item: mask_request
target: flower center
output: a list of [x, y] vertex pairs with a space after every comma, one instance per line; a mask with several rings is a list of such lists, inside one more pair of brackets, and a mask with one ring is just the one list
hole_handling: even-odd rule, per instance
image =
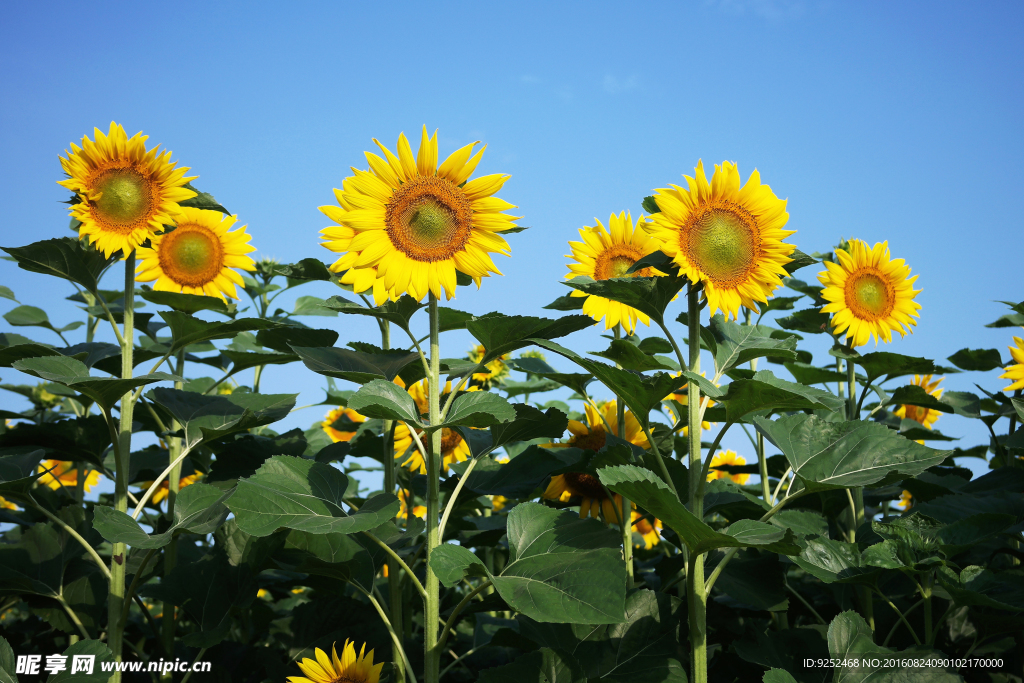
[[590, 434], [579, 436], [574, 436], [570, 441], [571, 446], [587, 450], [597, 451], [604, 447], [606, 440], [606, 435], [603, 429], [597, 428], [591, 428]]
[[448, 259], [463, 249], [472, 231], [472, 206], [461, 189], [443, 178], [417, 176], [395, 190], [391, 200], [387, 203], [385, 219], [389, 238], [395, 247], [414, 260], [422, 262], [434, 262]]
[[653, 526], [648, 522], [646, 518], [641, 518], [634, 524], [634, 528], [640, 535], [646, 535], [650, 533], [654, 530]]
[[604, 489], [597, 478], [591, 475], [583, 473], [571, 472], [563, 475], [567, 488], [572, 495], [579, 496], [586, 498], [592, 498], [603, 499], [607, 498]]
[[109, 169], [101, 174], [93, 183], [96, 193], [101, 194], [93, 203], [98, 217], [102, 219], [109, 229], [129, 228], [149, 214], [152, 198], [148, 180], [137, 171], [130, 169]]
[[441, 446], [442, 454], [447, 454], [451, 452], [461, 444], [463, 439], [460, 433], [456, 430], [446, 428], [442, 428], [442, 433]]
[[918, 406], [904, 405], [906, 419], [912, 420], [924, 425], [929, 412], [927, 408], [923, 408]]
[[206, 227], [194, 224], [184, 224], [178, 226], [175, 230], [163, 236], [158, 253], [162, 270], [172, 280], [181, 286], [200, 287], [213, 281], [223, 266], [223, 249], [216, 235]]
[[847, 304], [856, 317], [863, 320], [875, 320], [889, 315], [895, 303], [895, 293], [884, 277], [873, 268], [866, 268], [850, 277], [847, 281], [845, 289], [845, 296]]
[[733, 286], [744, 280], [756, 261], [760, 251], [760, 243], [756, 222], [746, 210], [730, 202], [717, 202], [706, 206], [701, 213], [695, 212], [688, 222], [687, 229], [680, 232], [681, 246], [694, 266], [718, 287]]
[[593, 277], [597, 280], [604, 280], [614, 278], [650, 277], [654, 275], [650, 268], [645, 268], [635, 273], [626, 274], [636, 261], [641, 259], [644, 255], [639, 249], [631, 245], [621, 244], [615, 244], [608, 248], [596, 258]]

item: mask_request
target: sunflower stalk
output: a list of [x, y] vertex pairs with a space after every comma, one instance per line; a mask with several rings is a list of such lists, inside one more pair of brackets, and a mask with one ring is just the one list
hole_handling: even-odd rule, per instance
[[[181, 454], [182, 442], [180, 437], [170, 436], [167, 442], [171, 470], [169, 476], [167, 500], [167, 517], [172, 520], [176, 498], [180, 490], [181, 468], [182, 462], [178, 459]], [[173, 603], [163, 602], [162, 635], [164, 647], [167, 652], [174, 652], [175, 624], [175, 607]], [[178, 540], [173, 538], [164, 550], [164, 577], [168, 576], [177, 564]], [[175, 373], [178, 377], [183, 377], [185, 362], [183, 349], [178, 352]], [[170, 426], [170, 432], [177, 432], [181, 427], [177, 421], [172, 419]], [[181, 390], [183, 386], [183, 381], [174, 381], [174, 389]], [[161, 680], [171, 680], [171, 671], [161, 675]]]
[[[692, 554], [689, 559], [687, 575], [687, 597], [689, 605], [689, 632], [691, 644], [691, 680], [695, 683], [707, 683], [707, 662], [706, 597], [704, 573], [704, 554]], [[695, 381], [688, 383], [687, 403], [688, 409], [688, 424], [691, 512], [699, 519], [703, 519], [703, 489], [698, 472], [703, 472], [701, 438], [700, 390]], [[689, 360], [688, 368], [690, 372], [700, 374], [700, 322], [699, 289], [691, 283], [688, 288], [688, 305], [687, 309]]]
[[[623, 557], [625, 562], [627, 574], [627, 589], [633, 588], [634, 578], [631, 517], [632, 505], [629, 499], [624, 496], [621, 499], [621, 508], [619, 512], [619, 519], [623, 545]], [[616, 406], [617, 432], [616, 436], [620, 439], [625, 439], [625, 404], [621, 396], [616, 395]], [[617, 324], [613, 329], [614, 339], [621, 339], [621, 325]], [[622, 368], [620, 364], [616, 363], [616, 367]]]
[[[440, 602], [439, 580], [430, 565], [431, 554], [441, 543], [439, 532], [439, 482], [442, 457], [442, 430], [433, 430], [430, 435], [429, 447], [427, 451], [427, 470], [428, 484], [426, 530], [427, 534], [426, 554], [426, 592], [424, 623], [424, 646], [425, 650], [424, 679], [426, 683], [438, 683], [441, 651], [438, 647], [438, 626]], [[440, 423], [440, 382], [439, 319], [437, 297], [431, 292], [429, 298], [430, 350], [428, 399], [429, 403], [429, 421], [432, 426]]]

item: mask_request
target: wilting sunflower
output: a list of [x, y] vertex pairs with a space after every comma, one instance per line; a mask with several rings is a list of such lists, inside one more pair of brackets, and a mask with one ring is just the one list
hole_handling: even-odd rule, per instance
[[[74, 463], [70, 462], [49, 459], [43, 461], [38, 468], [38, 472], [45, 473], [37, 480], [55, 491], [64, 488], [74, 490], [77, 484], [78, 473]], [[84, 492], [88, 493], [98, 482], [100, 478], [100, 472], [93, 470], [89, 470], [85, 478], [84, 485]]]
[[[415, 444], [408, 426], [404, 423], [400, 423], [395, 427], [394, 446], [396, 456], [401, 456], [408, 451], [409, 455], [402, 465], [411, 471], [426, 474], [426, 464], [423, 456]], [[470, 448], [457, 429], [442, 428], [441, 448], [442, 452], [442, 472], [446, 472], [453, 463], [466, 460], [471, 454]], [[428, 414], [429, 410], [429, 383], [427, 379], [423, 379], [408, 388], [408, 392], [415, 402], [420, 415]], [[441, 396], [442, 406], [452, 390], [451, 382], [447, 382]], [[417, 429], [417, 435], [425, 447], [429, 447], [425, 433]], [[404, 388], [405, 384], [400, 378], [396, 378], [395, 383]], [[477, 391], [477, 387], [471, 387], [466, 391]]]
[[241, 276], [232, 268], [254, 271], [257, 265], [247, 254], [256, 249], [247, 243], [252, 237], [245, 232], [246, 226], [234, 231], [228, 231], [237, 221], [237, 216], [227, 216], [217, 211], [182, 207], [174, 230], [151, 236], [151, 248], [139, 248], [138, 253], [139, 263], [136, 279], [141, 282], [155, 281], [154, 290], [218, 297], [225, 301], [225, 297], [238, 298], [235, 285], [245, 286]]
[[351, 409], [343, 407], [338, 407], [327, 414], [321, 425], [323, 430], [335, 443], [350, 441], [354, 436], [360, 424], [366, 421], [366, 417]]
[[[683, 391], [688, 388], [688, 382], [675, 392], [671, 393], [664, 398], [663, 401], [668, 401], [672, 400], [676, 401], [685, 407], [688, 406], [688, 392]], [[673, 420], [680, 419], [685, 416], [676, 416], [674, 408], [670, 406], [667, 408]], [[702, 421], [701, 426], [703, 430], [710, 430], [714, 424], [707, 421]], [[688, 425], [682, 426], [682, 432], [684, 436], [688, 436]], [[712, 406], [716, 403], [709, 398], [707, 408]], [[682, 371], [672, 376], [674, 377], [682, 377]], [[707, 375], [703, 371], [702, 376]]]
[[179, 203], [196, 196], [195, 191], [182, 187], [197, 176], [185, 177], [188, 167], [176, 168], [176, 162], [170, 162], [171, 151], [159, 151], [159, 146], [147, 151], [145, 144], [148, 137], [138, 133], [129, 139], [122, 126], [112, 122], [108, 134], [94, 128], [95, 142], [84, 136], [81, 148], [73, 143], [66, 159], [61, 157], [61, 164], [69, 179], [57, 183], [77, 194], [78, 202], [71, 206], [71, 216], [81, 222], [79, 238], [87, 238], [108, 257], [120, 250], [125, 257], [166, 224], [171, 224], [180, 210]]
[[[169, 490], [169, 480], [164, 479], [154, 493], [150, 501], [155, 505], [159, 505], [168, 496]], [[183, 489], [199, 480], [204, 475], [199, 471], [195, 469], [194, 474], [186, 476], [180, 477], [179, 482], [179, 490]], [[138, 484], [144, 491], [149, 489], [153, 482], [152, 480]]]
[[[595, 227], [586, 226], [579, 230], [583, 242], [569, 242], [572, 252], [567, 258], [572, 258], [575, 262], [569, 264], [569, 273], [565, 278], [570, 279], [579, 276], [586, 276], [598, 281], [615, 278], [650, 277], [664, 274], [652, 268], [645, 268], [635, 273], [626, 275], [626, 271], [642, 258], [658, 249], [656, 242], [645, 232], [636, 228], [629, 213], [623, 212], [618, 215], [612, 214], [609, 219], [609, 231], [597, 218]], [[587, 297], [582, 309], [583, 313], [590, 316], [596, 321], [605, 320], [605, 329], [610, 329], [620, 323], [627, 333], [632, 334], [638, 320], [648, 326], [650, 322], [649, 316], [629, 306], [600, 296], [590, 295], [578, 290], [572, 290], [571, 297]], [[644, 219], [642, 215], [637, 222], [642, 226]]]
[[643, 547], [648, 550], [652, 548], [660, 542], [659, 530], [663, 528], [660, 520], [654, 519], [653, 525], [644, 515], [633, 509], [632, 514], [633, 530], [643, 538], [643, 543], [634, 543], [634, 547]]
[[[472, 378], [477, 381], [487, 385], [494, 382], [499, 382], [509, 374], [509, 369], [506, 363], [510, 358], [510, 354], [503, 354], [487, 363], [482, 371], [473, 374]], [[486, 351], [483, 345], [475, 345], [469, 352], [468, 356], [471, 361], [478, 363], [485, 356]]]
[[778, 199], [769, 186], [761, 184], [759, 173], [755, 170], [741, 189], [737, 164], [726, 162], [717, 166], [709, 184], [702, 163], [698, 162], [694, 178], [687, 176], [689, 190], [676, 186], [656, 190], [654, 198], [661, 212], [650, 216], [643, 227], [658, 243], [658, 248], [669, 256], [692, 283], [703, 282], [711, 314], [721, 310], [728, 317], [737, 318], [740, 305], [756, 311], [756, 302], [766, 302], [788, 274], [784, 268], [796, 246], [782, 241], [796, 231], [783, 230], [789, 218], [785, 200]]
[[731, 474], [726, 471], [712, 469], [718, 466], [727, 465], [733, 465], [738, 466], [746, 464], [745, 457], [737, 455], [733, 450], [727, 450], [718, 453], [712, 458], [709, 471], [707, 477], [707, 481], [711, 481], [715, 479], [728, 478], [740, 485], [744, 484], [749, 478], [750, 474]]
[[[366, 153], [371, 171], [352, 170], [354, 175], [343, 180], [343, 190], [334, 190], [339, 206], [324, 206], [319, 209], [338, 225], [323, 229], [324, 247], [344, 255], [330, 267], [333, 272], [350, 271], [341, 279], [358, 293], [369, 289], [377, 278], [382, 278], [385, 287], [394, 297], [405, 293], [420, 301], [429, 292], [440, 298], [442, 289], [449, 300], [455, 295], [458, 271], [471, 276], [479, 288], [482, 278], [499, 272], [490, 258], [491, 253], [511, 254], [509, 246], [500, 233], [515, 227], [516, 218], [501, 212], [517, 207], [493, 196], [510, 177], [504, 173], [469, 179], [486, 147], [473, 154], [477, 141], [454, 152], [438, 167], [437, 132], [430, 138], [424, 125], [418, 154], [415, 158], [403, 133], [398, 137], [397, 156], [375, 139], [386, 160], [372, 153]], [[358, 271], [377, 270], [371, 275]]]
[[[923, 407], [910, 405], [900, 405], [892, 414], [902, 419], [909, 419], [917, 422], [930, 430], [941, 415], [940, 411]], [[940, 378], [932, 382], [932, 375], [920, 376], [916, 374], [910, 384], [922, 388], [929, 394], [937, 399], [941, 397], [943, 392], [939, 385], [945, 378]]]
[[1012, 359], [1017, 362], [1004, 368], [1004, 374], [1000, 375], [1000, 379], [1008, 379], [1013, 380], [1011, 384], [1003, 389], [1003, 391], [1014, 391], [1024, 389], [1024, 340], [1020, 337], [1013, 337], [1016, 347], [1007, 347], [1010, 351]]
[[336, 651], [336, 647], [332, 645], [332, 652], [330, 657], [320, 648], [315, 649], [316, 660], [305, 658], [298, 665], [305, 676], [288, 676], [289, 683], [378, 683], [383, 663], [373, 665], [374, 649], [366, 655], [364, 643], [357, 657], [353, 642], [346, 640], [341, 658]]
[[[407, 519], [409, 511], [408, 502], [409, 498], [405, 489], [399, 489], [397, 494], [400, 504], [400, 510], [397, 516], [401, 519]], [[426, 507], [422, 505], [414, 505], [412, 507], [412, 514], [416, 517], [423, 519], [425, 519], [427, 511]]]
[[826, 270], [819, 273], [818, 279], [825, 286], [821, 296], [830, 303], [822, 308], [823, 313], [832, 313], [831, 325], [839, 335], [846, 331], [847, 340], [855, 347], [866, 344], [870, 338], [891, 342], [893, 330], [904, 336], [917, 324], [918, 311], [922, 306], [913, 300], [920, 291], [912, 289], [917, 276], [910, 277], [911, 270], [902, 259], [891, 259], [887, 242], [880, 242], [869, 248], [865, 242], [856, 239], [850, 241], [847, 249], [836, 248], [835, 253], [839, 263], [825, 261]]

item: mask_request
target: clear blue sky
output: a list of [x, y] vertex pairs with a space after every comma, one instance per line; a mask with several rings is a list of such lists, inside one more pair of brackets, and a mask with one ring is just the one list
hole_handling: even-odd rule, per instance
[[[888, 347], [891, 351], [942, 359], [962, 347], [999, 347], [1006, 359], [1012, 331], [981, 328], [1005, 312], [995, 299], [1024, 300], [1020, 263], [1024, 89], [1024, 5], [1018, 2], [817, 2], [810, 0], [712, 0], [656, 4], [596, 2], [576, 3], [18, 3], [6, 6], [0, 29], [0, 179], [4, 207], [0, 244], [14, 246], [69, 233], [58, 155], [81, 136], [116, 119], [132, 134], [141, 129], [200, 177], [194, 184], [213, 194], [248, 226], [260, 254], [288, 261], [333, 256], [318, 245], [318, 231], [328, 223], [316, 208], [329, 202], [351, 165], [362, 167], [373, 136], [392, 146], [399, 133], [438, 128], [442, 155], [478, 138], [489, 145], [479, 173], [510, 172], [502, 197], [517, 205], [531, 230], [511, 237], [513, 258], [496, 257], [505, 277], [487, 280], [482, 291], [463, 290], [451, 305], [473, 312], [544, 314], [540, 307], [564, 293], [566, 243], [582, 225], [625, 209], [639, 214], [641, 198], [704, 163], [736, 160], [744, 177], [756, 167], [779, 196], [788, 198], [793, 239], [804, 252], [828, 249], [840, 236], [884, 240], [920, 274], [922, 318], [915, 334]], [[0, 261], [0, 279], [25, 303], [45, 306], [59, 325], [77, 317], [60, 284]], [[302, 404], [318, 401], [319, 377], [271, 368], [264, 391], [303, 391]], [[973, 446], [985, 436], [959, 418], [944, 417], [937, 426]], [[308, 319], [342, 330], [342, 343], [376, 331], [347, 319]], [[579, 350], [601, 349], [596, 330], [568, 340]], [[454, 334], [444, 355], [459, 355], [470, 339]], [[953, 377], [946, 386], [966, 390], [981, 376]], [[301, 288], [297, 294], [332, 295], [327, 284]], [[293, 419], [306, 427], [316, 415], [309, 409]], [[49, 331], [28, 330], [35, 339], [56, 342]], [[994, 372], [983, 380], [990, 389], [1004, 386]], [[9, 369], [0, 380], [18, 381]]]

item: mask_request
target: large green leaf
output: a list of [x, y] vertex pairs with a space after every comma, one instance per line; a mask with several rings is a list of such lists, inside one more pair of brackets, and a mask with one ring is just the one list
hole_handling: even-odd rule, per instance
[[12, 367], [40, 378], [67, 386], [90, 398], [103, 408], [108, 411], [129, 391], [141, 386], [163, 381], [174, 381], [180, 378], [164, 373], [153, 373], [126, 379], [92, 377], [87, 366], [77, 359], [63, 356], [47, 356], [49, 357], [28, 358], [13, 362]]
[[511, 405], [516, 413], [513, 421], [496, 424], [490, 427], [492, 438], [492, 448], [498, 448], [508, 443], [544, 438], [556, 439], [562, 437], [568, 426], [568, 419], [566, 414], [555, 408], [550, 408], [544, 411], [527, 404], [519, 403]]
[[880, 423], [859, 421], [829, 422], [815, 415], [795, 414], [772, 421], [756, 416], [753, 421], [759, 431], [785, 454], [795, 474], [809, 491], [865, 486], [894, 482], [909, 476], [913, 476], [944, 461], [953, 452], [935, 450], [906, 439]]
[[495, 312], [466, 321], [466, 329], [485, 347], [485, 354], [479, 362], [485, 364], [503, 355], [535, 343], [535, 339], [548, 340], [561, 337], [592, 326], [595, 322], [589, 316], [577, 315], [564, 316], [555, 320], [525, 316], [508, 316]]
[[166, 388], [159, 388], [148, 392], [147, 398], [163, 408], [183, 426], [187, 446], [194, 447], [202, 441], [211, 441], [233, 433], [272, 423], [286, 417], [294, 406], [297, 394], [255, 394], [238, 392], [225, 396], [208, 396], [188, 391]]
[[962, 570], [959, 575], [948, 569], [938, 571], [938, 577], [942, 585], [949, 593], [957, 605], [968, 605], [1015, 611], [1024, 611], [1024, 573], [1019, 569], [1007, 569], [998, 572], [976, 565], [971, 565]]
[[290, 456], [275, 456], [265, 462], [253, 476], [239, 481], [236, 492], [227, 500], [227, 506], [234, 514], [239, 528], [252, 536], [266, 536], [283, 527], [314, 533], [353, 533], [374, 528], [395, 517], [400, 507], [398, 500], [392, 494], [382, 494], [369, 498], [357, 512], [349, 514], [344, 511], [344, 497], [349, 486], [349, 479], [338, 470], [328, 465]]
[[590, 373], [561, 373], [540, 358], [520, 357], [514, 361], [514, 366], [518, 369], [533, 375], [549, 379], [569, 388], [576, 393], [583, 395], [587, 395], [587, 386], [595, 379]]
[[[95, 415], [56, 421], [42, 424], [22, 423], [15, 429], [6, 430], [0, 437], [0, 448], [18, 450], [4, 451], [13, 453], [18, 452], [26, 453], [44, 449], [47, 457], [71, 461], [84, 461], [98, 467], [102, 466], [107, 450], [111, 443], [110, 431], [103, 416]], [[3, 478], [1, 467], [0, 478]]]
[[910, 514], [888, 522], [872, 521], [872, 530], [883, 538], [893, 540], [910, 551], [910, 557], [930, 556], [939, 552], [951, 558], [1003, 531], [1016, 523], [1017, 517], [1011, 514], [988, 512], [970, 515], [945, 524], [922, 513], [915, 508]]
[[286, 327], [280, 328], [260, 330], [256, 336], [257, 342], [267, 348], [283, 353], [293, 353], [293, 347], [332, 347], [339, 337], [339, 333], [329, 329], [314, 329], [302, 327]]
[[710, 318], [710, 329], [716, 340], [715, 364], [716, 372], [720, 374], [746, 363], [756, 358], [767, 357], [782, 361], [796, 361], [796, 340], [793, 336], [780, 339], [772, 336], [772, 328], [756, 325], [742, 325], [725, 320], [720, 314]]
[[497, 394], [481, 391], [464, 393], [456, 397], [443, 423], [438, 425], [429, 427], [428, 432], [443, 427], [463, 426], [477, 428], [483, 428], [515, 420], [516, 412], [512, 404]]
[[36, 523], [24, 532], [17, 543], [0, 544], [0, 591], [7, 593], [28, 593], [51, 597], [61, 595], [65, 567], [70, 560], [82, 554], [84, 550], [78, 543], [49, 523]]
[[[66, 667], [63, 671], [50, 675], [46, 683], [106, 683], [110, 677], [110, 673], [104, 669], [103, 664], [109, 663], [114, 660], [113, 654], [105, 643], [98, 640], [80, 640], [64, 650], [63, 654], [66, 658]], [[78, 657], [89, 659], [83, 661], [75, 662]], [[76, 664], [80, 667], [75, 669]], [[91, 673], [86, 673], [91, 669]]]
[[732, 547], [761, 547], [767, 550], [789, 554], [797, 554], [800, 550], [794, 543], [791, 531], [753, 520], [740, 520], [734, 523], [723, 533], [714, 530], [679, 502], [666, 484], [651, 471], [632, 465], [621, 465], [603, 468], [598, 471], [601, 482], [611, 490], [630, 499], [651, 513], [674, 530], [693, 553], [701, 554], [717, 548]]
[[348, 399], [348, 407], [367, 417], [385, 419], [400, 420], [414, 424], [419, 422], [419, 410], [411, 395], [405, 390], [399, 387], [392, 382], [381, 380], [374, 380], [365, 384], [353, 395]]
[[803, 569], [825, 583], [873, 583], [877, 574], [883, 569], [894, 569], [903, 567], [904, 563], [898, 559], [895, 544], [891, 541], [886, 541], [862, 552], [857, 544], [843, 542], [829, 539], [826, 535], [801, 541], [801, 554], [790, 559]]
[[[536, 446], [531, 446], [505, 464], [501, 464], [487, 458], [480, 459], [464, 485], [469, 490], [481, 495], [499, 495], [514, 499], [527, 497], [543, 485], [552, 474], [577, 462], [580, 451], [573, 449], [549, 449]], [[464, 465], [460, 463], [453, 468], [457, 471], [463, 471]]]
[[84, 323], [80, 321], [76, 321], [60, 328], [55, 327], [50, 321], [47, 314], [43, 309], [33, 306], [25, 305], [21, 305], [9, 311], [3, 315], [4, 319], [12, 326], [33, 326], [48, 329], [58, 334], [81, 327]]
[[947, 359], [961, 370], [986, 372], [1004, 366], [998, 349], [977, 349], [963, 348], [952, 355]]
[[565, 657], [548, 648], [541, 648], [520, 657], [510, 664], [486, 669], [479, 674], [478, 683], [586, 683], [586, 678], [578, 668]]
[[208, 310], [232, 317], [237, 309], [237, 304], [229, 304], [220, 298], [208, 296], [165, 291], [156, 291], [146, 287], [140, 291], [141, 298], [153, 304], [167, 306], [176, 311], [186, 314], [192, 314], [204, 310]]
[[382, 351], [378, 353], [368, 353], [341, 348], [331, 347], [321, 348], [301, 347], [295, 346], [293, 350], [308, 368], [319, 374], [363, 384], [378, 379], [393, 381], [407, 365], [418, 360], [418, 354], [401, 351]]
[[[955, 683], [964, 681], [959, 675], [945, 671], [940, 664], [945, 655], [924, 649], [908, 651], [902, 653], [874, 644], [873, 638], [874, 632], [861, 615], [851, 610], [839, 614], [831, 622], [828, 629], [828, 641], [831, 658], [840, 662], [834, 673], [833, 683]], [[871, 661], [875, 659], [895, 659], [895, 667], [880, 667]], [[917, 666], [902, 664], [908, 660], [915, 660], [923, 663]], [[924, 665], [923, 660], [940, 660]]]
[[17, 261], [19, 267], [27, 271], [46, 274], [65, 279], [78, 284], [90, 292], [95, 293], [98, 288], [98, 282], [105, 269], [117, 260], [117, 255], [106, 257], [100, 252], [77, 239], [67, 237], [40, 241], [21, 248], [1, 248]]
[[469, 549], [458, 545], [448, 544], [442, 544], [430, 552], [429, 565], [442, 584], [447, 587], [453, 587], [469, 576], [486, 576], [487, 572], [482, 561]]
[[339, 296], [335, 296], [328, 299], [323, 303], [324, 307], [346, 314], [362, 315], [393, 323], [405, 330], [409, 330], [409, 326], [412, 316], [424, 306], [408, 295], [403, 295], [398, 301], [387, 301], [379, 306], [369, 307], [349, 301]]
[[24, 495], [29, 492], [38, 477], [37, 468], [40, 462], [45, 456], [45, 452], [41, 449], [34, 450], [28, 447], [26, 452], [0, 456], [0, 495]]
[[284, 550], [276, 554], [275, 558], [294, 566], [296, 571], [348, 582], [358, 585], [368, 592], [374, 589], [374, 580], [380, 564], [378, 556], [384, 552], [377, 546], [366, 543], [356, 536], [342, 533], [328, 533], [324, 534], [293, 530], [287, 536]]
[[233, 338], [240, 332], [279, 328], [281, 324], [273, 321], [256, 318], [244, 318], [228, 322], [205, 322], [180, 311], [160, 311], [159, 314], [169, 326], [172, 336], [171, 353], [176, 352], [190, 345], [205, 341]]
[[182, 489], [176, 499], [173, 513], [174, 523], [163, 533], [151, 535], [146, 533], [132, 516], [110, 507], [98, 505], [94, 507], [94, 528], [110, 543], [121, 542], [133, 547], [148, 549], [164, 547], [180, 529], [205, 535], [214, 531], [226, 518], [229, 513], [223, 502], [232, 495], [212, 485], [196, 482]]
[[739, 421], [743, 416], [753, 412], [807, 410], [824, 409], [836, 412], [844, 407], [844, 400], [828, 392], [777, 378], [771, 371], [762, 370], [756, 372], [751, 379], [739, 379], [730, 383], [725, 398], [720, 400], [725, 404], [729, 423]]
[[35, 343], [28, 344], [16, 344], [0, 348], [0, 367], [12, 367], [13, 363], [24, 359], [51, 356], [60, 356], [64, 354], [50, 347]]
[[616, 339], [611, 342], [607, 350], [600, 352], [589, 352], [593, 355], [602, 357], [612, 361], [623, 368], [640, 372], [654, 370], [678, 370], [678, 364], [669, 359], [647, 354], [636, 345], [626, 340]]
[[665, 311], [669, 303], [675, 299], [687, 280], [683, 278], [670, 276], [660, 277], [636, 277], [614, 278], [596, 281], [586, 276], [577, 276], [563, 284], [590, 295], [598, 296], [625, 304], [647, 315], [656, 322], [663, 323]]
[[867, 383], [872, 384], [877, 378], [885, 376], [889, 379], [912, 374], [933, 374], [936, 370], [934, 363], [928, 359], [887, 352], [874, 352], [862, 356], [855, 361], [856, 365], [865, 371], [867, 378]]

